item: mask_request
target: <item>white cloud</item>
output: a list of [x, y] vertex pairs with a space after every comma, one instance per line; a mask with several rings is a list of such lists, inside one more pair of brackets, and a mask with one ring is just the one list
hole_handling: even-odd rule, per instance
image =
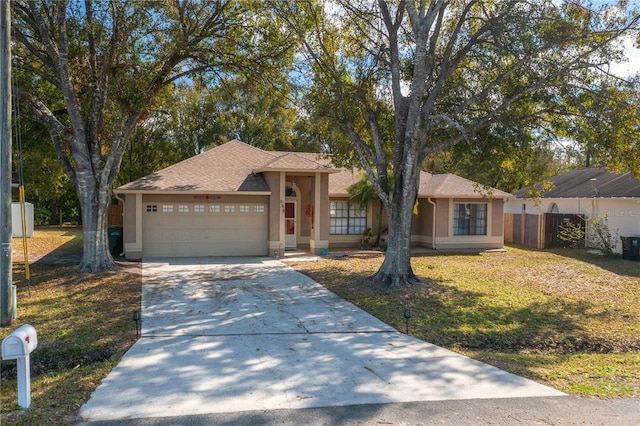
[[610, 65], [610, 72], [621, 77], [626, 77], [635, 75], [640, 72], [640, 49], [634, 46], [633, 39], [628, 38], [623, 41], [624, 50], [624, 54], [626, 58], [626, 62], [612, 63]]

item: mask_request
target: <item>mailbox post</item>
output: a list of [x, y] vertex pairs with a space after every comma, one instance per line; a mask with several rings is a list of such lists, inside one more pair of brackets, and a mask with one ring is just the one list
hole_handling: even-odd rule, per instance
[[2, 342], [2, 358], [5, 360], [17, 360], [18, 398], [18, 404], [23, 408], [29, 408], [31, 401], [30, 366], [30, 353], [38, 346], [36, 329], [28, 323], [11, 332]]

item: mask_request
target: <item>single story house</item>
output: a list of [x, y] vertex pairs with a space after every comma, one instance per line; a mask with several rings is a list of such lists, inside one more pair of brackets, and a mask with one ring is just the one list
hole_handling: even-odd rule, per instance
[[[579, 214], [591, 219], [595, 219], [602, 224], [606, 223], [614, 237], [631, 236], [640, 235], [640, 180], [634, 177], [631, 172], [621, 173], [613, 173], [603, 168], [597, 168], [593, 167], [574, 170], [547, 180], [549, 189], [542, 192], [543, 184], [539, 183], [533, 186], [538, 189], [533, 193], [539, 193], [537, 197], [532, 197], [532, 187], [527, 187], [514, 193], [515, 197], [505, 204], [505, 213], [540, 215], [549, 213], [572, 214]], [[616, 252], [622, 253], [622, 241], [617, 237], [617, 244]]]
[[[365, 229], [377, 227], [377, 208], [349, 205], [347, 188], [360, 179], [357, 171], [334, 168], [326, 156], [312, 153], [266, 151], [234, 140], [115, 189], [116, 196], [124, 202], [123, 224], [125, 256], [131, 260], [146, 257], [215, 256], [282, 256], [284, 250], [302, 249], [317, 253], [332, 249], [357, 246]], [[413, 220], [412, 244], [437, 249], [478, 248], [503, 248], [503, 205], [510, 194], [493, 189], [489, 198], [476, 183], [451, 174], [438, 175], [423, 173], [419, 191], [418, 213]]]

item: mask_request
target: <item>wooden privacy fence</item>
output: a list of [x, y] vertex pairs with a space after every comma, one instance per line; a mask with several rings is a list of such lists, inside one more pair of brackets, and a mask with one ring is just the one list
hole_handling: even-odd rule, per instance
[[108, 225], [118, 226], [123, 227], [123, 206], [122, 202], [117, 204], [110, 204], [108, 211]]
[[510, 242], [540, 249], [546, 248], [563, 247], [570, 245], [569, 243], [558, 239], [558, 233], [560, 226], [572, 223], [581, 226], [584, 232], [585, 226], [585, 220], [583, 215], [574, 214], [552, 213], [547, 213], [540, 215], [505, 213], [504, 222], [505, 227], [504, 232], [505, 242]]

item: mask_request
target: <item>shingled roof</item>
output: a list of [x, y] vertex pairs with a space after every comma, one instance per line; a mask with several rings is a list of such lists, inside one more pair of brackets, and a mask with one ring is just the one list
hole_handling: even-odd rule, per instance
[[491, 197], [498, 198], [514, 198], [511, 194], [492, 188], [487, 188], [477, 183], [453, 174], [431, 174], [424, 172], [421, 175], [419, 194], [423, 196], [438, 197], [473, 198]]
[[[514, 198], [511, 194], [492, 188], [486, 188], [477, 183], [453, 174], [432, 174], [425, 172], [421, 172], [418, 196], [423, 197], [452, 198], [482, 198], [486, 196], [497, 198]], [[329, 194], [335, 196], [347, 194], [347, 188], [359, 181], [363, 172], [355, 168], [351, 169], [344, 169], [339, 173], [332, 175], [329, 180]]]
[[[634, 177], [631, 172], [621, 173], [613, 173], [603, 168], [586, 168], [572, 171], [546, 180], [554, 185], [552, 189], [541, 194], [541, 198], [640, 198], [640, 180]], [[519, 198], [529, 198], [532, 187], [528, 187], [515, 192], [514, 195]], [[542, 189], [542, 182], [532, 186], [538, 189]]]
[[[295, 173], [314, 172], [331, 173], [329, 180], [329, 194], [333, 196], [348, 195], [347, 189], [359, 180], [362, 172], [357, 169], [340, 169], [332, 167], [330, 156], [314, 153], [266, 151], [236, 140], [232, 140], [200, 154], [117, 188], [116, 192], [160, 192], [167, 193], [194, 192], [223, 193], [250, 192], [270, 192], [268, 185], [261, 173], [267, 171], [282, 171]], [[496, 190], [485, 191], [479, 184], [452, 174], [430, 174], [422, 171], [419, 192], [420, 197], [440, 197], [481, 198], [489, 192], [496, 198], [509, 198], [511, 194]]]
[[260, 172], [272, 170], [297, 171], [321, 171], [329, 173], [339, 171], [332, 168], [325, 162], [314, 161], [312, 156], [299, 153], [266, 151], [236, 140], [232, 140], [193, 157], [187, 159], [154, 173], [119, 187], [117, 192], [137, 192], [141, 191], [162, 192], [178, 192], [185, 191], [208, 192], [269, 192], [270, 190], [263, 176]]

